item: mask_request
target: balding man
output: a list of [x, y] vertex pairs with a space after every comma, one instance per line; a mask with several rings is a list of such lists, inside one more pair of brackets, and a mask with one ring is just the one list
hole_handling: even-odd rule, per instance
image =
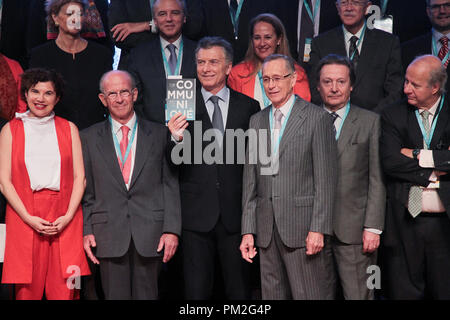
[[450, 131], [449, 104], [444, 92], [447, 77], [446, 70], [442, 67], [440, 59], [430, 55], [417, 57], [407, 68], [404, 86], [404, 92], [408, 100], [395, 107], [386, 109], [382, 115], [381, 153], [384, 170], [388, 178], [388, 211], [386, 217], [384, 245], [384, 262], [383, 277], [386, 281], [388, 297], [392, 299], [421, 299], [425, 298], [450, 299], [450, 237], [450, 166]]
[[103, 76], [100, 83], [100, 99], [109, 112], [108, 120], [85, 129], [81, 134], [86, 175], [86, 190], [83, 198], [84, 228], [84, 245], [87, 255], [94, 263], [99, 264], [102, 284], [106, 299], [158, 299], [158, 273], [161, 267], [161, 261], [165, 263], [171, 259], [178, 245], [178, 236], [181, 231], [181, 213], [178, 181], [176, 176], [169, 168], [166, 156], [166, 145], [168, 141], [168, 130], [162, 125], [149, 122], [135, 115], [134, 106], [138, 93], [131, 75], [122, 71], [111, 71]]

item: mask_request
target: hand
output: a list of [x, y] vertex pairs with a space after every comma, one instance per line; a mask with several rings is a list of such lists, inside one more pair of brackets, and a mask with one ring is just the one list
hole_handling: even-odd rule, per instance
[[41, 218], [36, 216], [29, 216], [27, 219], [26, 223], [33, 229], [41, 235], [46, 235], [48, 236], [55, 235], [58, 233], [56, 228], [52, 223]]
[[256, 256], [257, 252], [255, 247], [254, 246], [254, 238], [252, 234], [245, 234], [242, 238], [241, 244], [239, 250], [240, 248], [241, 254], [243, 259], [250, 263], [253, 263], [252, 259]]
[[380, 242], [380, 235], [374, 233], [366, 230], [364, 230], [363, 233], [363, 252], [366, 253], [371, 253], [375, 251], [379, 246]]
[[402, 147], [401, 152], [403, 155], [412, 159], [414, 158], [412, 153], [413, 149], [403, 148]]
[[61, 233], [64, 229], [70, 222], [72, 220], [66, 215], [64, 215], [59, 217], [52, 223], [53, 225], [56, 229], [57, 233]]
[[158, 253], [162, 251], [164, 249], [163, 263], [167, 263], [173, 256], [175, 253], [178, 246], [178, 236], [174, 234], [166, 233], [161, 236], [157, 250]]
[[447, 174], [447, 172], [436, 170], [433, 171], [434, 173], [437, 177], [442, 176]]
[[309, 255], [314, 255], [318, 253], [323, 249], [324, 245], [324, 236], [322, 233], [314, 232], [309, 232], [307, 237], [306, 240], [306, 254]]
[[111, 30], [112, 33], [113, 31], [112, 37], [116, 40], [114, 41], [119, 42], [125, 40], [130, 34], [134, 33], [143, 32], [149, 30], [149, 27], [148, 22], [140, 22], [130, 23], [126, 22], [128, 23], [123, 23], [115, 25]]
[[178, 112], [169, 120], [168, 125], [168, 127], [174, 139], [179, 142], [183, 140], [183, 133], [187, 126], [188, 126], [188, 122], [186, 120], [186, 116], [179, 112]]
[[87, 255], [91, 261], [95, 264], [100, 264], [99, 260], [96, 258], [92, 252], [91, 247], [96, 247], [96, 245], [95, 236], [91, 234], [89, 235], [85, 235], [83, 238], [83, 243], [84, 249]]

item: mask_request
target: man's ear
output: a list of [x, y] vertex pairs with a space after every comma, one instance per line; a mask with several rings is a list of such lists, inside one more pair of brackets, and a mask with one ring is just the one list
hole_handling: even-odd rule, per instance
[[107, 107], [107, 105], [106, 96], [102, 93], [101, 92], [98, 96], [104, 106]]

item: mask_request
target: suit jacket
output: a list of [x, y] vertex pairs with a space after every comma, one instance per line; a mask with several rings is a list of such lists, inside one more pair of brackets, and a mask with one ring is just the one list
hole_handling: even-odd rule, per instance
[[[420, 36], [416, 38], [406, 42], [402, 44], [402, 59], [405, 73], [410, 63], [418, 56], [426, 54], [432, 54], [432, 33], [430, 32]], [[446, 92], [449, 92], [450, 86], [450, 81], [447, 81], [446, 86]], [[450, 68], [447, 68], [447, 74], [450, 80]]]
[[121, 257], [127, 252], [132, 238], [139, 254], [145, 257], [154, 257], [159, 256], [156, 250], [162, 233], [171, 233], [180, 235], [181, 229], [181, 214], [178, 182], [175, 174], [168, 164], [166, 148], [168, 139], [168, 131], [164, 126], [150, 122], [138, 117], [137, 142], [135, 160], [129, 191], [127, 189], [120, 170], [114, 146], [110, 124], [108, 120], [94, 125], [82, 131], [81, 135], [86, 176], [86, 190], [82, 201], [84, 217], [84, 235], [93, 234], [96, 240], [96, 255], [101, 258]]
[[[206, 141], [199, 147], [195, 135], [199, 135], [200, 131], [194, 132], [195, 126], [201, 125], [201, 136], [207, 130], [213, 128], [200, 89], [196, 96], [196, 123], [190, 122], [187, 129], [193, 141], [191, 145], [191, 164], [183, 164], [179, 166], [179, 174], [181, 194], [183, 229], [200, 232], [207, 232], [213, 229], [220, 217], [224, 226], [229, 233], [240, 233], [242, 211], [241, 209], [242, 187], [243, 161], [237, 162], [239, 153], [245, 156], [245, 148], [235, 137], [233, 149], [234, 155], [232, 164], [206, 164], [203, 160], [201, 164], [194, 164], [194, 154], [198, 148], [202, 152], [211, 142]], [[230, 89], [230, 96], [228, 114], [225, 128], [247, 131], [250, 117], [261, 109], [258, 102], [242, 94]], [[226, 147], [228, 140], [226, 134], [222, 145]], [[227, 158], [227, 149], [223, 154], [224, 163]]]
[[[336, 188], [337, 168], [336, 143], [331, 118], [324, 110], [301, 99], [297, 98], [287, 122], [279, 147], [279, 170], [270, 175], [261, 174], [263, 166], [260, 159], [254, 164], [250, 164], [248, 159], [244, 167], [242, 234], [256, 234], [256, 245], [265, 249], [271, 241], [273, 228], [276, 227], [284, 244], [291, 248], [300, 248], [306, 246], [305, 240], [310, 231], [332, 235], [332, 215]], [[267, 107], [252, 117], [250, 121], [250, 128], [258, 130], [269, 130], [269, 114], [272, 108]], [[270, 131], [267, 139], [258, 138], [258, 151], [262, 146], [267, 145], [267, 150], [271, 150]], [[252, 155], [254, 151], [249, 150], [248, 156]], [[252, 150], [255, 144], [249, 143]]]
[[25, 46], [25, 36], [28, 20], [29, 0], [3, 0], [3, 5], [1, 21], [0, 52], [9, 58], [18, 61], [24, 70], [27, 66], [27, 60]]
[[[297, 51], [298, 43], [298, 14], [299, 0], [285, 0], [281, 1], [278, 1], [273, 13], [283, 22], [289, 42], [290, 49], [292, 56], [295, 60], [298, 60], [299, 54]], [[338, 15], [335, 3], [335, 1], [327, 1], [322, 0], [320, 6], [319, 35], [340, 25], [341, 21]], [[303, 52], [301, 54], [303, 58]]]
[[[159, 37], [152, 41], [143, 43], [133, 50], [130, 55], [130, 63], [127, 70], [134, 75], [139, 92], [139, 96], [136, 105], [136, 111], [147, 119], [153, 121], [164, 124], [165, 122], [165, 105], [167, 89], [166, 88], [166, 76]], [[196, 66], [195, 53], [196, 43], [183, 36], [183, 54], [180, 74], [185, 78], [196, 78]]]
[[[118, 24], [128, 22], [139, 22], [150, 21], [152, 17], [149, 0], [135, 0], [131, 1], [127, 0], [111, 0], [108, 13], [110, 29]], [[201, 6], [201, 0], [186, 0], [187, 11], [186, 19], [186, 23], [183, 27], [183, 34], [193, 40], [199, 40], [203, 22], [203, 14]], [[124, 40], [119, 42], [115, 42], [115, 45], [121, 49], [121, 56], [119, 66], [120, 69], [127, 69], [129, 59], [128, 56], [131, 50], [141, 44], [159, 38], [157, 32], [156, 34], [149, 31], [131, 34]]]
[[[409, 191], [412, 185], [427, 186], [433, 169], [420, 167], [417, 161], [404, 156], [400, 154], [400, 148], [423, 149], [423, 137], [415, 113], [416, 108], [405, 101], [394, 107], [385, 109], [382, 114], [382, 136], [380, 142], [380, 149], [383, 168], [387, 178], [388, 210], [386, 216], [386, 222], [383, 242], [385, 246], [404, 248], [409, 268], [420, 265], [420, 261], [416, 261], [417, 257], [414, 244], [415, 234], [414, 225], [410, 221], [409, 214], [406, 209]], [[446, 97], [444, 104], [439, 116], [431, 143], [435, 165], [435, 170], [450, 172], [450, 153], [448, 149], [450, 145], [450, 123], [448, 98]], [[440, 177], [440, 187], [437, 192], [450, 218], [450, 177], [448, 174]], [[412, 274], [417, 274], [417, 270], [410, 270]]]
[[238, 35], [238, 39], [235, 39], [233, 26], [229, 12], [228, 0], [202, 0], [204, 20], [202, 36], [220, 36], [229, 42], [233, 47], [234, 54], [233, 65], [243, 60], [249, 44], [249, 32], [248, 28], [250, 20], [259, 14], [266, 12], [273, 12], [273, 0], [266, 1], [256, 0], [245, 0], [242, 7], [239, 19]]
[[333, 227], [335, 236], [342, 242], [349, 244], [362, 244], [362, 233], [365, 227], [383, 230], [384, 223], [386, 195], [379, 153], [379, 140], [381, 133], [379, 115], [364, 109], [352, 105], [343, 126], [337, 143], [338, 161], [338, 183], [333, 218]]
[[[356, 79], [351, 96], [352, 103], [362, 107], [373, 111], [380, 112], [383, 107], [391, 104], [401, 99], [403, 86], [403, 74], [400, 45], [398, 38], [388, 33], [376, 29], [372, 29], [367, 28], [364, 38], [356, 73]], [[312, 42], [311, 58], [309, 63], [310, 67], [309, 79], [313, 103], [321, 104], [321, 100], [320, 95], [317, 90], [317, 85], [318, 79], [316, 73], [316, 68], [320, 60], [329, 54], [337, 54], [343, 56], [347, 56], [345, 45], [345, 41], [342, 26], [340, 26], [314, 38]]]

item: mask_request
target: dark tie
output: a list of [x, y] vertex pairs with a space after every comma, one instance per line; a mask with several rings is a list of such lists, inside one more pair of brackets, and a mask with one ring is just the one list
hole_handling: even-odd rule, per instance
[[[357, 68], [357, 64], [359, 59], [359, 52], [357, 47], [358, 37], [354, 36], [352, 36], [350, 40], [349, 56], [351, 60], [352, 59], [354, 66], [355, 70]], [[353, 60], [352, 58], [353, 56]]]
[[214, 109], [212, 119], [212, 124], [214, 128], [219, 130], [223, 137], [224, 129], [223, 120], [221, 110], [218, 103], [219, 97], [215, 96], [212, 96], [210, 99], [214, 106]]
[[170, 52], [169, 61], [169, 66], [171, 70], [171, 75], [174, 75], [177, 63], [177, 58], [175, 50], [176, 46], [172, 44], [168, 44], [170, 45], [167, 45], [167, 48]]
[[304, 56], [305, 42], [307, 38], [312, 39], [314, 35], [314, 21], [312, 21], [308, 14], [305, 5], [306, 1], [307, 2], [311, 10], [313, 9], [311, 0], [304, 0], [301, 16], [301, 22], [299, 39], [298, 48], [298, 52], [299, 56], [298, 60], [302, 65], [304, 62], [303, 60]]
[[[448, 44], [448, 38], [446, 37], [442, 37], [439, 41], [441, 42], [442, 46], [439, 52], [438, 57], [439, 57], [441, 61], [443, 61], [449, 51]], [[448, 57], [446, 61], [444, 61], [444, 66], [446, 69], [449, 63], [449, 60]]]
[[333, 124], [333, 130], [336, 135], [336, 129], [334, 125], [335, 122], [338, 117], [339, 117], [337, 113], [335, 112], [334, 112], [330, 113], [330, 114], [332, 118]]

